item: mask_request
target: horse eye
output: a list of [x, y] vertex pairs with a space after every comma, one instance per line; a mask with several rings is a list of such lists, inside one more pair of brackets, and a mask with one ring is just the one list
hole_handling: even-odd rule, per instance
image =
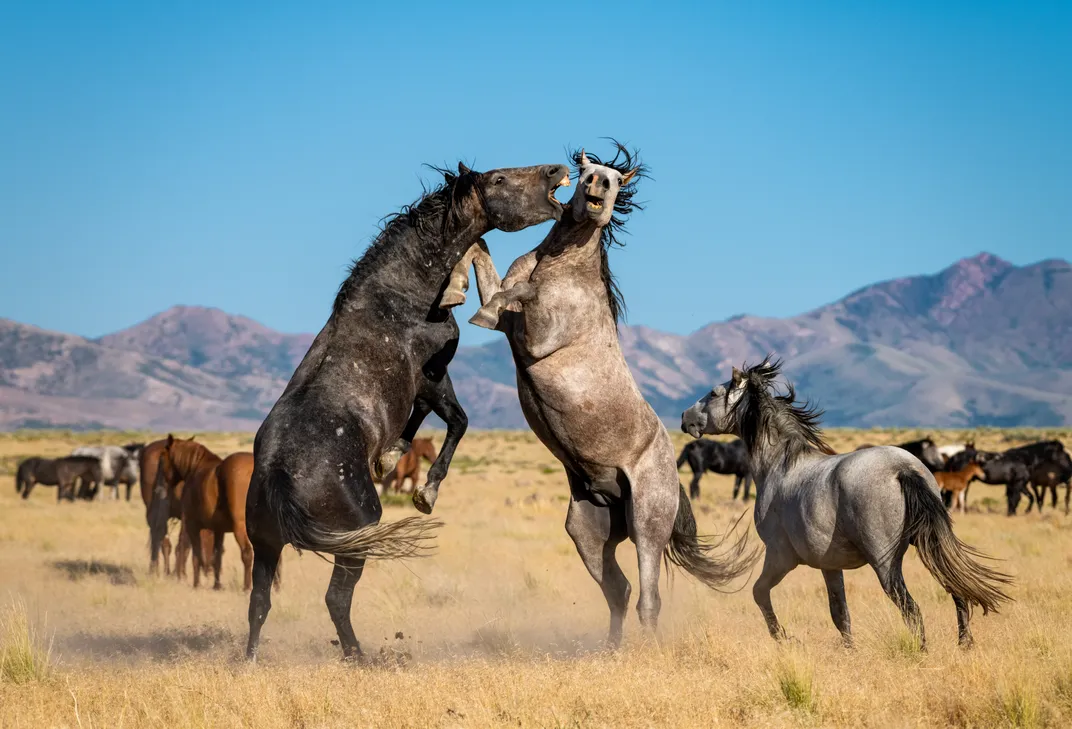
[[623, 178], [619, 177], [617, 183], [620, 187], [623, 183]]

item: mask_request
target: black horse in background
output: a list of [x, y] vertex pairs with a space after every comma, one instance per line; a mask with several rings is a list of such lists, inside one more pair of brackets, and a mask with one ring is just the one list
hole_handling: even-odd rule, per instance
[[733, 498], [737, 498], [743, 484], [743, 501], [749, 501], [752, 480], [750, 463], [747, 450], [740, 438], [727, 443], [701, 438], [686, 444], [677, 460], [678, 469], [687, 461], [693, 473], [689, 489], [691, 499], [698, 499], [700, 495], [699, 484], [703, 474], [707, 471], [725, 475], [735, 475]]
[[460, 164], [457, 175], [443, 170], [444, 183], [387, 220], [380, 234], [356, 263], [337, 294], [332, 313], [257, 434], [254, 445], [255, 467], [246, 502], [247, 529], [255, 554], [249, 612], [248, 658], [255, 659], [261, 629], [270, 608], [270, 591], [283, 545], [335, 555], [335, 565], [325, 599], [346, 659], [362, 653], [350, 620], [351, 597], [367, 559], [408, 557], [426, 553], [436, 522], [415, 517], [380, 525], [382, 509], [373, 480], [373, 472], [387, 472], [395, 465], [380, 460], [389, 451], [402, 455], [430, 410], [446, 421], [447, 431], [440, 453], [429, 470], [417, 507], [428, 513], [467, 423], [446, 369], [458, 345], [459, 329], [452, 313], [439, 305], [453, 268], [479, 239], [490, 230], [517, 231], [561, 216], [563, 208], [553, 195], [558, 186], [570, 182], [565, 164], [475, 172]]
[[[936, 444], [930, 437], [895, 445], [910, 453], [922, 462], [932, 473], [947, 470], [947, 466], [940, 453]], [[855, 450], [858, 451], [873, 447], [873, 443], [859, 445]]]
[[[1022, 496], [1027, 496], [1029, 513], [1037, 502], [1040, 510], [1044, 487], [1036, 483], [1034, 493], [1029, 487], [1033, 481], [1032, 474], [1037, 471], [1041, 480], [1051, 473], [1060, 473], [1069, 462], [1069, 456], [1060, 441], [1053, 440], [1035, 443], [1010, 449], [1000, 453], [967, 448], [951, 457], [946, 468], [951, 471], [959, 470], [971, 462], [979, 463], [986, 475], [984, 482], [995, 485], [1006, 485], [1007, 512], [1010, 516], [1015, 514]], [[1056, 507], [1056, 484], [1064, 482], [1057, 481], [1052, 484], [1054, 503]]]
[[16, 469], [16, 492], [21, 494], [23, 499], [28, 499], [35, 485], [57, 486], [57, 503], [64, 499], [75, 501], [75, 483], [79, 485], [77, 497], [90, 500], [95, 496], [102, 479], [101, 462], [96, 458], [85, 456], [70, 456], [55, 459], [39, 458], [28, 458], [21, 462]]

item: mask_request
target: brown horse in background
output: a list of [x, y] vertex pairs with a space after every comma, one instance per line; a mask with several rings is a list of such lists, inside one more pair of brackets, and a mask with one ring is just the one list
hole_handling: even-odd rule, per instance
[[395, 468], [383, 480], [384, 493], [393, 486], [396, 492], [403, 491], [407, 477], [412, 480], [412, 488], [417, 488], [420, 476], [420, 461], [422, 457], [430, 463], [434, 463], [437, 456], [437, 451], [432, 440], [428, 438], [415, 438], [412, 442], [410, 449], [400, 458]]
[[952, 511], [959, 507], [960, 513], [964, 515], [966, 506], [966, 494], [967, 486], [973, 478], [985, 479], [985, 472], [976, 462], [970, 462], [965, 466], [956, 472], [942, 471], [936, 472], [934, 476], [941, 490], [950, 492], [952, 496], [948, 509]]
[[[141, 448], [139, 455], [140, 487], [148, 521], [151, 528], [150, 510], [153, 500], [153, 490], [156, 483], [159, 460], [168, 442], [162, 438]], [[151, 549], [150, 574], [159, 574], [159, 552], [163, 553], [164, 575], [171, 575], [171, 559], [172, 545], [165, 525], [163, 536]], [[190, 551], [190, 543], [184, 528], [180, 527], [178, 542], [175, 548], [175, 577], [181, 581], [186, 575], [186, 564]], [[180, 481], [168, 489], [169, 505], [167, 512], [169, 519], [182, 519], [181, 498], [184, 488], [184, 483]], [[204, 531], [201, 535], [202, 548], [211, 558], [212, 540], [212, 532]]]
[[[186, 482], [181, 497], [182, 518], [185, 531], [192, 547], [194, 566], [194, 587], [199, 587], [201, 571], [211, 557], [214, 576], [214, 590], [223, 588], [220, 580], [224, 533], [233, 532], [241, 552], [244, 569], [244, 589], [248, 591], [252, 586], [253, 549], [246, 532], [245, 519], [246, 496], [253, 471], [254, 461], [252, 453], [236, 453], [222, 459], [201, 444], [191, 441], [175, 440], [170, 434], [160, 459], [161, 478], [169, 484]], [[212, 553], [204, 550], [200, 539], [193, 539], [204, 530], [210, 531], [213, 537]], [[279, 571], [277, 570], [275, 587], [279, 587]]]

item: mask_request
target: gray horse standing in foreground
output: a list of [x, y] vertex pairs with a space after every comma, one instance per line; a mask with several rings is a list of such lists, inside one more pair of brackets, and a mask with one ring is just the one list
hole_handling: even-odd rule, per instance
[[876, 447], [837, 456], [825, 443], [818, 425], [821, 412], [797, 403], [791, 384], [786, 395], [776, 396], [772, 390], [781, 365], [768, 359], [742, 372], [734, 368], [731, 380], [718, 386], [682, 414], [682, 429], [697, 439], [703, 434], [735, 434], [748, 446], [757, 488], [754, 524], [767, 549], [762, 572], [752, 591], [774, 639], [786, 637], [772, 607], [770, 592], [790, 571], [802, 564], [821, 570], [826, 583], [832, 619], [847, 645], [853, 644], [842, 570], [872, 565], [886, 594], [897, 606], [922, 647], [926, 645], [920, 610], [906, 588], [901, 565], [909, 544], [915, 545], [922, 563], [952, 596], [956, 608], [960, 646], [969, 648], [973, 641], [969, 626], [972, 604], [982, 606], [985, 615], [1010, 598], [1002, 589], [1013, 582], [1009, 576], [984, 566], [974, 559], [983, 555], [954, 536], [950, 518], [943, 505], [935, 478], [917, 458], [897, 447]]
[[721, 588], [748, 571], [759, 556], [747, 550], [747, 531], [718, 559], [710, 554], [717, 545], [698, 535], [691, 507], [678, 478], [675, 453], [667, 431], [636, 386], [617, 341], [617, 322], [621, 301], [608, 266], [607, 251], [625, 216], [637, 206], [631, 200], [643, 168], [620, 144], [616, 158], [605, 164], [580, 152], [573, 156], [579, 174], [576, 192], [545, 240], [534, 250], [515, 261], [501, 282], [485, 248], [478, 243], [455, 269], [443, 301], [457, 303], [465, 289], [469, 260], [474, 263], [482, 306], [470, 322], [506, 333], [516, 365], [519, 399], [528, 424], [566, 469], [571, 493], [565, 526], [589, 572], [601, 587], [610, 609], [609, 646], [619, 646], [631, 587], [616, 560], [615, 548], [628, 537], [636, 543], [641, 591], [637, 607], [642, 624], [654, 629], [661, 606], [658, 585], [662, 555], [712, 588]]

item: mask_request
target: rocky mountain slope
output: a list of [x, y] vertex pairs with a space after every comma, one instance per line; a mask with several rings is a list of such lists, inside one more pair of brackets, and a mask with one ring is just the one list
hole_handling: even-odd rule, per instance
[[[935, 274], [898, 279], [869, 286], [811, 312], [781, 320], [742, 315], [683, 336], [634, 325], [621, 327], [622, 348], [645, 395], [660, 415], [672, 422], [702, 392], [727, 377], [730, 367], [772, 352], [786, 359], [786, 370], [801, 394], [817, 400], [827, 410], [826, 424], [860, 426], [1051, 426], [1072, 423], [1072, 265], [1058, 259], [1020, 267], [984, 253]], [[313, 339], [311, 334], [280, 334], [249, 319], [199, 307], [175, 307], [137, 325], [94, 341], [0, 319], [0, 428], [36, 426], [254, 429], [272, 404]], [[504, 340], [460, 349], [450, 371], [473, 427], [525, 427], [515, 396], [513, 363]]]

